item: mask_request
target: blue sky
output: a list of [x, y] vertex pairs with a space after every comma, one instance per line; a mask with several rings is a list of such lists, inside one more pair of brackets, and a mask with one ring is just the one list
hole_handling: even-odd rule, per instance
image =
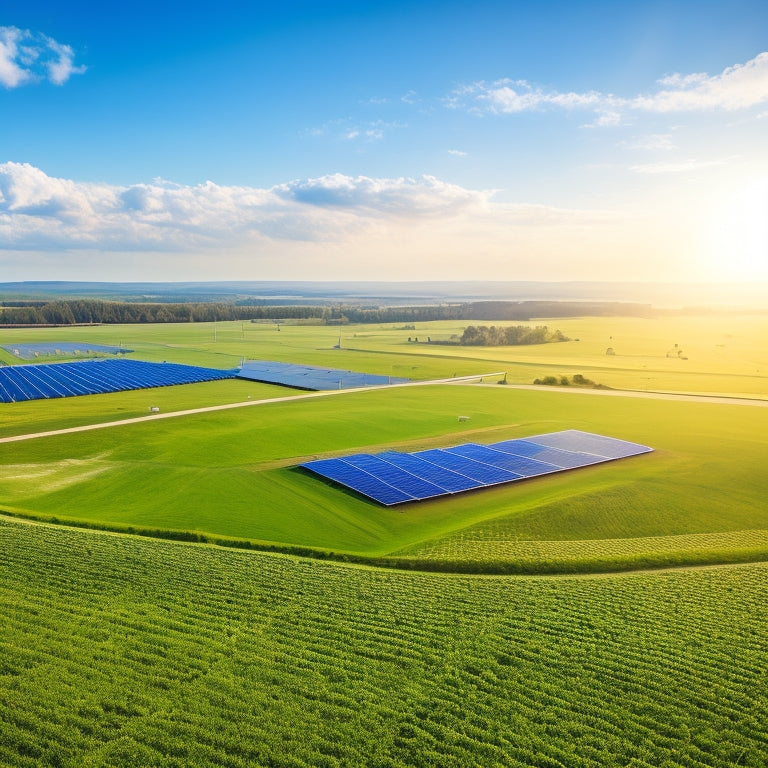
[[367, 279], [768, 280], [768, 5], [763, 2], [386, 2], [221, 2], [204, 6], [185, 3], [6, 2], [0, 15], [0, 279]]

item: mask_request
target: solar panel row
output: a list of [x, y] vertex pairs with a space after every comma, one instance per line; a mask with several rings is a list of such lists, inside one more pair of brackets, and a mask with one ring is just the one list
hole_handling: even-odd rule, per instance
[[123, 359], [106, 359], [64, 363], [9, 366], [0, 367], [0, 402], [13, 402], [49, 398], [56, 398], [200, 382], [234, 377], [236, 372], [170, 363], [152, 363], [143, 361]]
[[237, 375], [238, 377], [267, 383], [272, 383], [302, 389], [315, 391], [356, 388], [368, 386], [380, 386], [395, 383], [405, 383], [407, 379], [363, 373], [346, 370], [271, 361], [248, 361], [242, 367]]
[[433, 449], [412, 453], [386, 452], [378, 455], [360, 454], [303, 463], [301, 466], [387, 506], [442, 496], [585, 466], [649, 452], [651, 448], [639, 444], [576, 430], [565, 431], [485, 445], [469, 443], [447, 448]]
[[123, 347], [75, 342], [43, 342], [23, 344], [3, 345], [1, 348], [22, 359], [31, 360], [41, 355], [46, 356], [59, 355], [98, 354], [119, 354], [134, 351]]

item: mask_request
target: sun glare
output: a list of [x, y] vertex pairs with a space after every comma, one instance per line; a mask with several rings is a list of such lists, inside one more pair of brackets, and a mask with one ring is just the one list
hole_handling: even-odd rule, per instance
[[768, 178], [751, 183], [727, 198], [712, 213], [709, 225], [705, 227], [707, 238], [705, 248], [709, 258], [712, 277], [722, 280], [747, 281], [768, 281]]

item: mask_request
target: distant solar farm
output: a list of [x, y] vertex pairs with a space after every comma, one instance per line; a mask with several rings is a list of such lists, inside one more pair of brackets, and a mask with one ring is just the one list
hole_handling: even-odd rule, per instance
[[[312, 391], [355, 388], [404, 382], [408, 380], [344, 370], [266, 361], [247, 362], [240, 368], [224, 370], [205, 367], [170, 363], [157, 363], [121, 358], [4, 366], [0, 367], [0, 401], [5, 403], [52, 398], [59, 398], [238, 378]], [[42, 354], [42, 347], [60, 352], [69, 346], [72, 351], [90, 347], [91, 352], [97, 345], [80, 345], [56, 343], [48, 345], [17, 345], [11, 348], [14, 354], [28, 355], [34, 352]], [[127, 351], [120, 348], [99, 347], [100, 350]]]
[[652, 451], [649, 447], [621, 440], [576, 430], [565, 431], [505, 441], [489, 445], [468, 443], [452, 447], [405, 453], [390, 451], [375, 455], [359, 454], [307, 462], [300, 466], [387, 506], [448, 495], [619, 459]]
[[62, 355], [67, 356], [89, 355], [125, 354], [134, 351], [120, 346], [105, 345], [77, 342], [47, 342], [43, 343], [33, 343], [4, 345], [0, 347], [20, 359], [31, 360], [41, 357], [45, 357]]

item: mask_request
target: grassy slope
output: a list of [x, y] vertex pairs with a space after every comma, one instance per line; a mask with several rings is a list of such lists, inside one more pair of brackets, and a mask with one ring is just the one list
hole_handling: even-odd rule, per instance
[[[763, 466], [768, 447], [768, 410], [759, 408], [516, 391], [501, 387], [471, 388], [440, 386], [348, 394], [311, 401], [268, 405], [0, 446], [0, 493], [6, 507], [37, 513], [118, 524], [195, 530], [213, 534], [374, 555], [405, 549], [431, 559], [455, 560], [455, 534], [480, 540], [623, 539], [768, 529], [768, 481]], [[577, 427], [654, 446], [654, 454], [452, 498], [385, 509], [291, 467], [302, 458], [392, 446], [409, 449], [472, 440], [484, 442], [563, 429]], [[494, 544], [484, 555], [490, 560], [515, 560], [514, 546], [502, 552]], [[456, 423], [457, 413], [472, 415], [470, 422]], [[442, 556], [435, 541], [448, 536]], [[753, 550], [754, 539], [738, 546]]]
[[451, 766], [763, 766], [768, 752], [768, 724], [765, 671], [768, 618], [763, 592], [768, 572], [765, 565], [590, 578], [483, 578], [388, 572], [254, 553], [244, 553], [0, 521], [0, 763], [11, 768], [105, 766]]

